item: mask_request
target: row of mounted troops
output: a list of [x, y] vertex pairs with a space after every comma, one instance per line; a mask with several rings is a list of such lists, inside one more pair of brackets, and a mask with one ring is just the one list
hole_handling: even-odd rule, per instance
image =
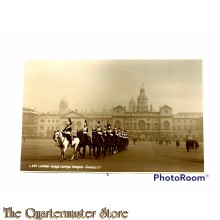
[[[101, 153], [104, 157], [107, 155], [113, 155], [128, 149], [129, 141], [127, 132], [116, 128], [116, 125], [112, 130], [110, 125], [108, 122], [107, 126], [101, 126], [100, 121], [98, 121], [96, 129], [92, 129], [92, 137], [88, 135], [88, 130], [87, 121], [85, 120], [84, 126], [81, 130], [77, 130], [76, 136], [71, 136], [71, 132], [72, 130], [71, 125], [72, 123], [70, 119], [69, 119], [65, 128], [61, 131], [59, 131], [63, 137], [66, 138], [68, 142], [67, 146], [71, 145], [71, 147], [76, 147], [76, 149], [83, 158], [85, 158], [86, 150], [86, 146], [89, 146], [90, 151], [89, 156], [91, 156], [93, 150], [93, 154], [97, 160], [101, 157]], [[53, 139], [58, 143], [57, 146], [61, 148], [61, 155], [63, 158], [65, 150], [62, 156], [62, 148], [64, 148], [63, 144], [64, 139], [59, 138], [58, 134], [56, 139], [54, 134]], [[81, 154], [81, 147], [84, 150]], [[77, 138], [79, 141], [77, 142]]]

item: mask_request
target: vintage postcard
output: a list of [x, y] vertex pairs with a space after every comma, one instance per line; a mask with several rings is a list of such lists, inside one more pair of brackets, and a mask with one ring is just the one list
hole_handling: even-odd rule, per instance
[[49, 171], [80, 172], [184, 172], [204, 172], [203, 118], [202, 75], [202, 60], [39, 60], [25, 61], [24, 68], [23, 119], [22, 124], [21, 171]]

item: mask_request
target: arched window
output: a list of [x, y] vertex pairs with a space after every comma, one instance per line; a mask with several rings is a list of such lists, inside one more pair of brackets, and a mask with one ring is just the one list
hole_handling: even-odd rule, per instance
[[139, 121], [138, 125], [140, 130], [145, 130], [145, 123], [142, 119], [141, 121]]
[[164, 130], [169, 130], [170, 126], [170, 125], [169, 121], [164, 121]]

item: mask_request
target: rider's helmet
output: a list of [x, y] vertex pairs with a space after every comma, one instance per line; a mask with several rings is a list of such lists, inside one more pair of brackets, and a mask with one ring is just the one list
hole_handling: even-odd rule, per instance
[[67, 122], [67, 124], [68, 126], [72, 124], [72, 122], [70, 118], [69, 118]]

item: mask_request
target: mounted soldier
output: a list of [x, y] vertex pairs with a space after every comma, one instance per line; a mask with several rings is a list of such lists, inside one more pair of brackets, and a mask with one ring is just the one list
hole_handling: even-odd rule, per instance
[[84, 126], [82, 129], [83, 135], [84, 140], [87, 142], [88, 142], [88, 129], [87, 122], [85, 119]]
[[105, 138], [107, 136], [107, 132], [105, 124], [103, 127], [102, 133]]
[[111, 126], [108, 122], [107, 127], [107, 149], [109, 153], [109, 156], [114, 154], [113, 138], [113, 133], [111, 129]]
[[102, 136], [102, 128], [100, 122], [101, 121], [98, 121], [96, 129], [97, 134], [101, 136]]
[[109, 123], [107, 126], [107, 135], [113, 136], [111, 128], [111, 125]]
[[118, 136], [118, 131], [116, 125], [115, 125], [113, 130], [113, 134], [117, 136]]
[[96, 144], [97, 150], [96, 159], [100, 158], [101, 148], [103, 145], [104, 139], [103, 141], [102, 132], [102, 128], [99, 120], [96, 128], [96, 133], [97, 137], [96, 140]]
[[71, 135], [72, 127], [71, 128], [72, 122], [70, 118], [69, 118], [67, 122], [67, 123], [66, 127], [62, 130], [63, 134], [67, 139], [71, 145], [72, 147], [72, 139]]

